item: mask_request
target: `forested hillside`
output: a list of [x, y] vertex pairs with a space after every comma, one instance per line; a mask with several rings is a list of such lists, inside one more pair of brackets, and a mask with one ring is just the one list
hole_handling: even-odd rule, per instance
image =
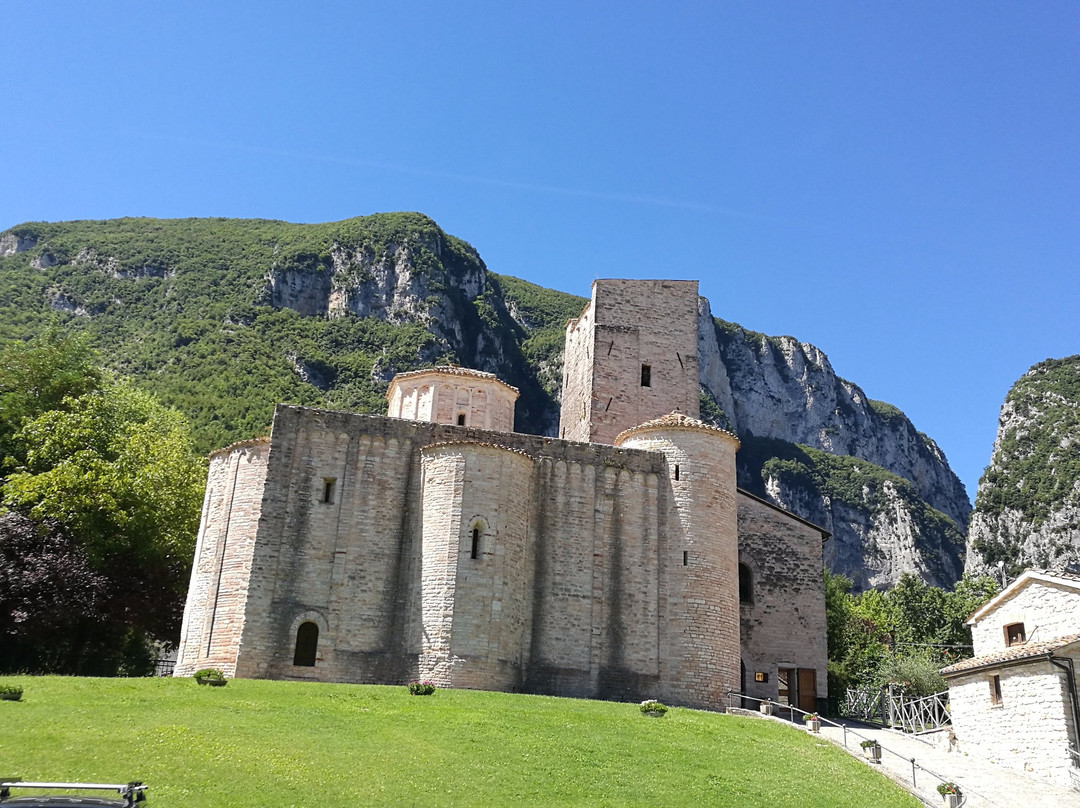
[[[579, 313], [586, 300], [488, 271], [476, 250], [419, 213], [391, 213], [313, 225], [260, 220], [200, 219], [130, 219], [22, 224], [0, 234], [0, 344], [37, 335], [50, 326], [85, 334], [109, 365], [188, 417], [201, 452], [266, 432], [275, 402], [369, 412], [384, 412], [386, 384], [395, 373], [448, 360], [496, 374], [521, 390], [516, 427], [521, 432], [556, 434], [565, 321]], [[907, 570], [934, 585], [949, 585], [959, 577], [969, 501], [937, 446], [891, 405], [869, 400], [856, 385], [835, 375], [821, 350], [788, 337], [767, 337], [714, 318], [704, 300], [698, 317], [703, 417], [733, 427], [744, 439], [739, 483], [828, 528], [835, 535], [826, 550], [830, 565], [854, 580], [856, 589], [887, 586]]]
[[967, 568], [976, 573], [1003, 568], [1008, 577], [1014, 577], [1027, 567], [1060, 567], [1080, 562], [1080, 355], [1059, 359], [1049, 359], [1034, 366], [1013, 385], [1002, 406], [992, 458], [980, 482], [968, 540]]

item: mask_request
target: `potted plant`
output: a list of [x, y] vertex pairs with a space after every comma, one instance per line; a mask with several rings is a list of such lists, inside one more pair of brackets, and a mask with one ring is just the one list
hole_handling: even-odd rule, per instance
[[222, 671], [215, 669], [203, 669], [195, 672], [193, 677], [199, 685], [219, 686], [224, 686], [227, 682]]
[[412, 680], [407, 685], [410, 695], [419, 696], [427, 696], [433, 694], [437, 687], [431, 682], [426, 680], [420, 681], [416, 680]]
[[759, 706], [759, 710], [762, 715], [769, 716], [773, 715], [774, 706], [771, 701], [766, 700], [761, 702]]
[[656, 700], [648, 699], [640, 703], [640, 710], [643, 715], [650, 717], [663, 717], [670, 708]]
[[17, 701], [21, 700], [23, 692], [23, 687], [16, 685], [0, 685], [0, 700], [4, 700]]
[[820, 732], [820, 716], [815, 712], [813, 713], [807, 713], [803, 715], [803, 720], [810, 732], [815, 733]]
[[942, 796], [944, 800], [944, 804], [946, 808], [956, 808], [960, 805], [961, 791], [960, 787], [955, 782], [943, 782], [937, 786], [937, 790]]
[[881, 763], [882, 748], [877, 740], [870, 739], [862, 741], [860, 745], [864, 751], [866, 758], [873, 762]]

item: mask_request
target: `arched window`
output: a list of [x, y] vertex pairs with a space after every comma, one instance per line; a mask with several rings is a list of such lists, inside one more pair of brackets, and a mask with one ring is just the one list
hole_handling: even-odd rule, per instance
[[293, 664], [297, 666], [306, 666], [313, 667], [316, 663], [319, 629], [316, 623], [308, 621], [301, 623], [297, 630], [295, 650]]
[[753, 587], [752, 574], [750, 568], [745, 564], [739, 563], [739, 597], [740, 603], [753, 603]]

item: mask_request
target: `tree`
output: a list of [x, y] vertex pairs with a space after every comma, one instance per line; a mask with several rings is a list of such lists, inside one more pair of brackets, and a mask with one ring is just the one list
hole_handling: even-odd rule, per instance
[[[77, 557], [91, 575], [104, 582], [104, 592], [90, 608], [76, 597], [60, 601], [55, 650], [46, 656], [24, 655], [27, 669], [102, 673], [135, 672], [150, 659], [145, 650], [150, 639], [173, 641], [178, 633], [205, 480], [204, 464], [195, 452], [185, 419], [150, 396], [98, 371], [84, 343], [57, 338], [45, 345], [26, 345], [3, 352], [11, 367], [36, 369], [3, 381], [7, 453], [1, 460], [8, 476], [0, 481], [0, 503], [37, 526], [34, 532], [21, 528], [11, 541], [26, 558], [50, 557], [64, 536], [69, 569], [75, 569]], [[0, 582], [0, 602], [6, 605], [0, 621], [14, 626], [23, 584], [36, 568], [10, 564]], [[62, 576], [55, 581], [58, 592], [67, 594], [75, 584]], [[94, 621], [77, 620], [79, 614], [93, 614]], [[44, 386], [38, 377], [54, 380]]]
[[[57, 331], [50, 331], [26, 343], [14, 343], [0, 350], [0, 462], [17, 463], [23, 455], [14, 437], [24, 422], [51, 410], [61, 409], [81, 396], [98, 389], [102, 383], [103, 375], [84, 337], [65, 335]], [[0, 465], [0, 481], [6, 470]]]

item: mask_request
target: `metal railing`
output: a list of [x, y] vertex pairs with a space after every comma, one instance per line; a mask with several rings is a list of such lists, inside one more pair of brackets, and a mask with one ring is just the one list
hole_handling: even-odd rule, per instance
[[894, 696], [890, 693], [890, 720], [891, 725], [911, 734], [917, 734], [937, 730], [952, 723], [949, 708], [949, 695], [948, 690], [912, 700], [902, 695]]
[[[922, 772], [940, 783], [952, 782], [945, 777], [919, 764], [915, 757], [909, 757], [888, 747], [875, 738], [865, 735], [838, 722], [822, 717], [818, 714], [821, 725], [830, 725], [843, 731], [843, 747], [849, 748], [849, 735], [859, 739], [858, 743], [865, 740], [873, 741], [881, 748], [883, 753], [887, 752], [910, 765], [910, 777], [912, 789], [918, 789], [917, 773]], [[762, 699], [730, 690], [727, 694], [728, 710], [732, 710], [732, 700], [738, 698], [742, 703], [753, 702], [759, 706], [764, 703], [771, 704], [782, 713], [786, 712], [792, 722], [796, 713], [805, 716], [809, 713], [790, 704], [780, 704], [770, 699]], [[966, 796], [961, 794], [957, 804], [958, 808], [966, 804]]]

